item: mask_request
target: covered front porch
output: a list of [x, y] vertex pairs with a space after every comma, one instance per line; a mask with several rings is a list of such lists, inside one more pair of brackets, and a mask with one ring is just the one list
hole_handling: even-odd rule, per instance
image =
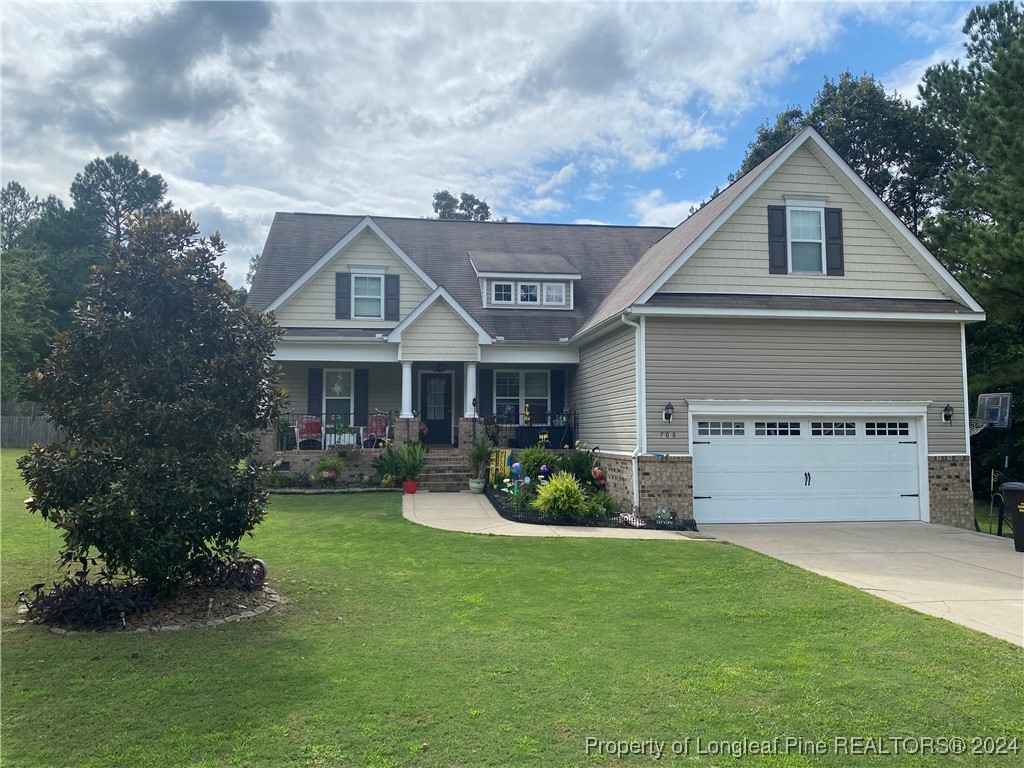
[[401, 443], [419, 440], [429, 445], [455, 446], [466, 441], [476, 429], [491, 427], [500, 447], [524, 447], [538, 443], [544, 434], [554, 448], [574, 443], [574, 417], [567, 405], [566, 390], [569, 366], [518, 365], [514, 366], [442, 360], [362, 363], [283, 361], [281, 383], [286, 391], [286, 405], [276, 430], [276, 451], [376, 448], [385, 440]]

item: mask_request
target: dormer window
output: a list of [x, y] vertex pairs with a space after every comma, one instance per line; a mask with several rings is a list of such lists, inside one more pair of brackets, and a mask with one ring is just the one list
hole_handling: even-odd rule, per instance
[[545, 283], [543, 287], [543, 304], [546, 306], [565, 306], [565, 283]]
[[531, 283], [521, 282], [518, 284], [519, 292], [519, 304], [539, 304], [539, 299], [540, 285], [537, 283]]
[[492, 301], [496, 304], [509, 304], [513, 303], [513, 291], [514, 285], [510, 282], [494, 282], [492, 285]]

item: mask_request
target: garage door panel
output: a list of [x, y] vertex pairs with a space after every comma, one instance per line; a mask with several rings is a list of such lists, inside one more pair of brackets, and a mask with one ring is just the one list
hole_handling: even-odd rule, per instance
[[918, 496], [918, 447], [916, 441], [916, 422], [909, 418], [864, 418], [780, 417], [770, 415], [754, 417], [723, 417], [721, 421], [743, 426], [742, 434], [700, 436], [696, 429], [693, 448], [694, 512], [697, 522], [772, 522], [882, 520], [920, 520], [920, 500]]

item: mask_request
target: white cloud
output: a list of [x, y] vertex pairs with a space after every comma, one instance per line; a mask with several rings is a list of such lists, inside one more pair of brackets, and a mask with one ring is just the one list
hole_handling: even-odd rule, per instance
[[576, 177], [577, 173], [577, 166], [573, 163], [568, 163], [555, 173], [545, 182], [537, 186], [534, 190], [534, 194], [541, 196], [558, 189]]
[[[3, 176], [21, 181], [34, 194], [65, 194], [75, 173], [94, 157], [122, 151], [167, 178], [174, 203], [192, 208], [203, 230], [222, 225], [229, 234], [229, 274], [240, 275], [276, 209], [428, 216], [434, 190], [471, 191], [510, 219], [555, 215], [571, 207], [554, 195], [570, 195], [581, 171], [590, 174], [582, 198], [597, 202], [611, 187], [607, 174], [660, 170], [687, 152], [723, 146], [727, 128], [809, 53], [824, 51], [848, 19], [878, 12], [852, 4], [445, 4], [280, 3], [271, 7], [170, 3], [61, 5], [9, 3], [3, 8]], [[160, 58], [145, 46], [162, 28], [221, 13], [230, 21], [223, 30]], [[633, 213], [641, 222], [678, 223], [692, 202], [674, 203], [648, 194], [632, 201]]]
[[598, 225], [605, 226], [609, 225], [609, 222], [600, 220], [585, 218], [578, 219], [574, 219], [573, 223], [579, 225]]
[[656, 188], [643, 195], [631, 198], [631, 204], [635, 221], [642, 226], [666, 226], [675, 227], [690, 216], [690, 209], [699, 207], [701, 201], [685, 200], [667, 200], [662, 190]]

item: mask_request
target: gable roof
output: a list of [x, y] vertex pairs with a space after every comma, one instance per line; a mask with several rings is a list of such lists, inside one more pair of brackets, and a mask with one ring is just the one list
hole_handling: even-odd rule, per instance
[[577, 335], [585, 333], [628, 310], [631, 306], [648, 302], [667, 281], [764, 183], [797, 149], [809, 141], [818, 146], [868, 199], [909, 243], [959, 299], [973, 312], [984, 312], [981, 307], [924, 246], [921, 242], [814, 129], [808, 125], [796, 136], [694, 213], [654, 246], [638, 261], [621, 282], [607, 297]]
[[[324, 268], [343, 243], [352, 242], [354, 229], [365, 222], [363, 230], [378, 231], [432, 281], [431, 290], [442, 284], [450, 298], [492, 337], [502, 336], [507, 341], [555, 342], [573, 335], [635, 262], [672, 229], [663, 227], [629, 227], [589, 225], [479, 222], [278, 212], [275, 217], [246, 304], [262, 311], [281, 304], [292, 286]], [[468, 254], [491, 253], [527, 259], [542, 270], [544, 260], [581, 276], [574, 285], [574, 309], [483, 309], [479, 279]]]
[[462, 306], [457, 303], [443, 287], [439, 286], [425, 299], [403, 320], [393, 329], [385, 334], [390, 341], [401, 341], [402, 333], [416, 322], [419, 317], [438, 301], [448, 305], [478, 337], [478, 343], [485, 345], [492, 343], [492, 337], [466, 311]]

